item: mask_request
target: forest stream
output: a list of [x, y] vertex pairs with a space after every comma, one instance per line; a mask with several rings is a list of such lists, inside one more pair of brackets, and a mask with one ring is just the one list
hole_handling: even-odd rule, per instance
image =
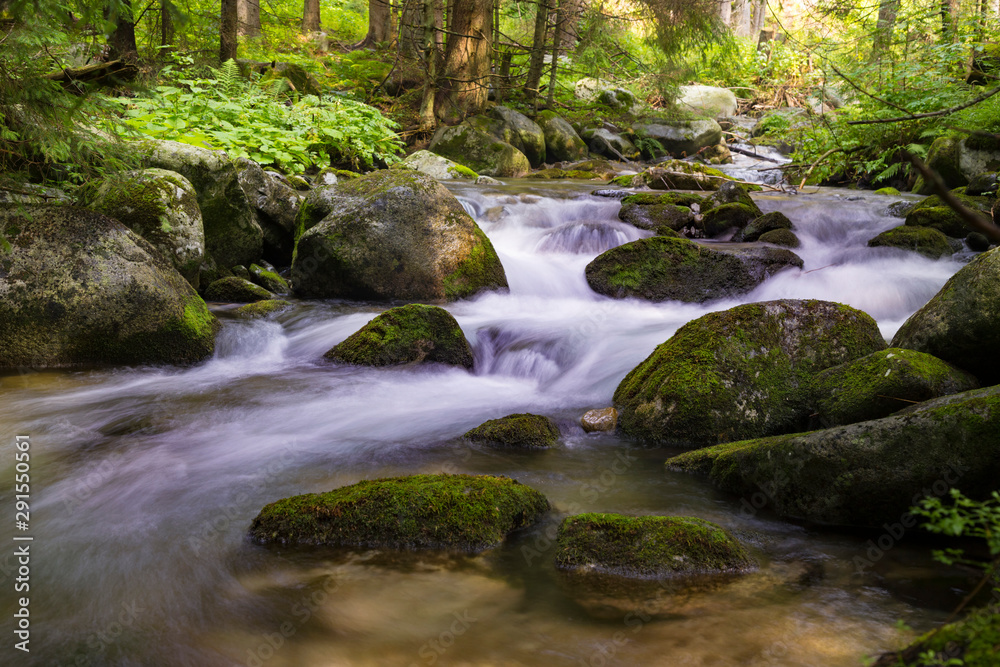
[[[609, 433], [585, 434], [578, 421], [585, 410], [607, 406], [620, 379], [685, 322], [742, 303], [784, 298], [813, 298], [846, 303], [872, 315], [887, 339], [962, 266], [963, 253], [936, 261], [899, 249], [866, 247], [868, 239], [901, 223], [884, 212], [894, 198], [831, 188], [798, 194], [756, 193], [762, 211], [780, 210], [793, 221], [805, 267], [783, 271], [741, 298], [696, 304], [609, 299], [591, 291], [583, 267], [603, 251], [649, 234], [617, 220], [619, 200], [591, 196], [592, 184], [512, 180], [504, 186], [448, 185], [493, 242], [509, 278], [510, 293], [490, 293], [448, 305], [475, 350], [474, 371], [448, 367], [361, 368], [324, 362], [322, 354], [385, 309], [385, 305], [301, 300], [274, 319], [247, 321], [227, 316], [233, 306], [213, 305], [223, 324], [214, 358], [189, 368], [142, 367], [40, 372], [0, 376], [0, 443], [30, 433], [32, 449], [32, 650], [24, 665], [342, 666], [347, 665], [608, 665], [848, 667], [909, 640], [899, 622], [923, 631], [944, 620], [966, 592], [968, 579], [933, 562], [928, 545], [909, 540], [882, 553], [875, 535], [790, 523], [762, 509], [759, 499], [727, 497], [697, 477], [663, 470], [671, 450], [644, 447]], [[251, 521], [265, 504], [290, 495], [325, 491], [364, 479], [435, 471], [508, 475], [546, 494], [554, 508], [543, 523], [478, 556], [257, 546], [245, 538]], [[581, 588], [554, 569], [551, 534], [563, 516], [586, 511], [693, 516], [715, 521], [749, 542], [761, 563], [759, 572], [677, 591], [643, 587], [614, 594]], [[551, 416], [561, 428], [561, 444], [551, 451], [524, 453], [485, 448], [465, 442], [461, 434], [488, 419], [526, 411]], [[9, 583], [17, 570], [8, 548], [0, 558], [0, 577]], [[10, 638], [14, 602], [5, 598], [3, 633]], [[3, 507], [13, 507], [11, 484], [0, 489]], [[3, 478], [13, 479], [13, 456], [4, 456]], [[11, 545], [13, 522], [7, 521], [0, 538]]]

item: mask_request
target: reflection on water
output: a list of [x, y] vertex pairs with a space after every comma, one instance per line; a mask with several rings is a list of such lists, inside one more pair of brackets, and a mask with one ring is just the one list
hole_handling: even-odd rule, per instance
[[[960, 267], [954, 260], [932, 261], [912, 253], [864, 247], [868, 238], [901, 222], [881, 215], [886, 200], [871, 195], [852, 201], [834, 192], [800, 196], [757, 195], [762, 208], [786, 212], [802, 242], [803, 271], [784, 271], [743, 298], [699, 305], [610, 300], [592, 293], [582, 270], [601, 250], [647, 235], [616, 220], [619, 201], [588, 196], [579, 186], [517, 184], [488, 191], [452, 186], [493, 241], [508, 273], [511, 291], [449, 305], [476, 351], [474, 372], [448, 368], [358, 369], [327, 364], [321, 355], [373, 317], [383, 307], [339, 302], [302, 303], [270, 322], [226, 319], [214, 359], [194, 367], [113, 369], [17, 374], [0, 378], [0, 427], [5, 479], [11, 479], [13, 435], [27, 433], [32, 437], [32, 653], [7, 664], [234, 665], [856, 665], [865, 654], [893, 647], [906, 638], [894, 626], [899, 619], [926, 629], [959, 597], [964, 580], [933, 565], [923, 545], [901, 545], [858, 569], [872, 537], [806, 529], [758, 512], [755, 500], [723, 497], [697, 478], [663, 471], [667, 451], [639, 448], [610, 435], [584, 434], [577, 421], [584, 410], [607, 405], [620, 378], [684, 323], [707, 312], [750, 301], [788, 297], [838, 300], [870, 312], [888, 337]], [[262, 548], [245, 542], [244, 533], [259, 508], [275, 499], [382, 476], [443, 471], [509, 475], [546, 493], [556, 508], [545, 523], [480, 556]], [[584, 511], [694, 515], [718, 522], [749, 540], [763, 564], [758, 574], [693, 590], [596, 591], [569, 583], [551, 564], [553, 530], [563, 516]], [[564, 441], [556, 450], [528, 455], [468, 446], [459, 435], [487, 419], [523, 410], [547, 414], [559, 423]], [[5, 632], [11, 630], [13, 572], [10, 549], [0, 555]], [[0, 498], [11, 507], [11, 489], [4, 485]]]

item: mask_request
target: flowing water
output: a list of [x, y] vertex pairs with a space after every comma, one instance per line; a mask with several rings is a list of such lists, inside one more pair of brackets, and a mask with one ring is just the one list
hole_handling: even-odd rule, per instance
[[[758, 499], [724, 497], [698, 478], [663, 471], [669, 450], [638, 447], [610, 434], [585, 434], [577, 423], [584, 410], [607, 405], [620, 379], [684, 323], [705, 313], [746, 302], [782, 298], [817, 298], [845, 302], [873, 315], [887, 338], [961, 266], [958, 259], [931, 261], [913, 253], [865, 247], [866, 239], [901, 222], [881, 214], [889, 199], [833, 192], [755, 196], [764, 210], [783, 210], [795, 224], [806, 269], [785, 271], [742, 298], [699, 305], [610, 300], [593, 294], [584, 280], [584, 266], [601, 251], [647, 234], [617, 221], [618, 201], [590, 196], [581, 185], [523, 183], [489, 189], [451, 186], [494, 243], [508, 274], [511, 290], [449, 305], [475, 349], [476, 369], [425, 368], [366, 369], [328, 365], [320, 357], [385, 306], [342, 302], [302, 302], [273, 321], [239, 321], [216, 309], [224, 323], [215, 357], [192, 368], [127, 368], [10, 374], [0, 378], [0, 438], [3, 470], [0, 507], [13, 508], [14, 436], [30, 434], [32, 466], [30, 594], [31, 654], [12, 651], [15, 563], [11, 546], [0, 550], [5, 664], [337, 666], [341, 665], [858, 665], [863, 656], [895, 647], [905, 639], [897, 620], [922, 630], [941, 620], [960, 597], [966, 579], [932, 564], [926, 545], [906, 543], [873, 553], [877, 537], [791, 524], [758, 509]], [[259, 547], [244, 539], [250, 522], [264, 504], [292, 494], [324, 491], [365, 478], [444, 471], [509, 475], [546, 493], [555, 509], [543, 525], [482, 556]], [[687, 590], [594, 590], [565, 579], [552, 567], [551, 531], [563, 516], [583, 511], [699, 516], [720, 523], [749, 540], [763, 565], [757, 574]], [[559, 423], [564, 439], [555, 451], [525, 454], [469, 446], [459, 436], [487, 419], [524, 410], [549, 415]], [[12, 546], [13, 518], [2, 522], [0, 541]]]

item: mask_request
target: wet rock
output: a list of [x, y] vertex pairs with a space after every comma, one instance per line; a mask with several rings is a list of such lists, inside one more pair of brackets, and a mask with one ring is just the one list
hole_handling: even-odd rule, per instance
[[483, 475], [416, 475], [366, 481], [320, 494], [308, 494], [287, 498], [265, 506], [250, 526], [249, 537], [257, 543], [296, 544], [401, 549], [448, 549], [477, 552], [499, 545], [510, 532], [534, 524], [550, 507], [542, 493], [508, 478]]
[[278, 294], [286, 294], [290, 292], [290, 288], [287, 282], [277, 273], [271, 269], [267, 269], [256, 264], [252, 264], [248, 270], [251, 281], [270, 292]]
[[212, 355], [217, 323], [198, 294], [158, 249], [116, 220], [85, 209], [24, 204], [0, 209], [0, 367], [44, 368], [89, 364], [191, 363]]
[[996, 197], [998, 193], [998, 175], [1000, 172], [993, 171], [979, 174], [972, 178], [966, 190], [966, 194], [970, 196], [983, 196]]
[[734, 240], [746, 242], [753, 242], [758, 240], [765, 233], [781, 229], [788, 230], [792, 229], [792, 222], [781, 212], [776, 211], [759, 216], [749, 223]]
[[790, 267], [802, 268], [802, 261], [794, 253], [782, 249], [737, 245], [721, 248], [715, 245], [702, 245], [686, 239], [659, 236], [630, 242], [607, 251], [588, 264], [585, 271], [588, 283], [595, 292], [615, 298], [641, 298], [653, 301], [675, 300], [698, 303], [714, 299], [746, 293], [775, 273]]
[[202, 216], [194, 188], [188, 180], [178, 173], [161, 169], [146, 169], [104, 179], [85, 200], [88, 208], [118, 220], [148, 241], [161, 252], [193, 287], [199, 288], [199, 270], [205, 258], [205, 240]]
[[448, 159], [426, 150], [420, 150], [408, 156], [400, 163], [398, 167], [412, 169], [424, 173], [438, 180], [469, 179], [474, 181], [479, 176], [474, 171]]
[[674, 121], [658, 120], [635, 126], [636, 135], [652, 146], [659, 146], [652, 152], [654, 157], [668, 155], [678, 158], [688, 157], [696, 154], [701, 149], [719, 144], [722, 138], [722, 129], [715, 120], [678, 120]]
[[590, 410], [585, 413], [581, 419], [581, 424], [585, 432], [612, 432], [616, 429], [618, 420], [618, 411], [613, 407]]
[[977, 252], [984, 252], [990, 248], [991, 243], [986, 236], [978, 232], [970, 232], [965, 240], [970, 250]]
[[474, 362], [471, 348], [456, 320], [450, 313], [439, 307], [419, 304], [410, 304], [385, 311], [325, 354], [325, 358], [344, 363], [369, 366], [385, 366], [434, 362], [458, 366], [471, 369]]
[[623, 185], [635, 187], [643, 185], [655, 190], [682, 190], [715, 191], [724, 183], [732, 181], [732, 179], [716, 169], [699, 164], [677, 160], [668, 160], [643, 172], [635, 177], [629, 177], [629, 183]]
[[907, 320], [893, 338], [892, 346], [906, 348], [928, 353], [974, 374], [984, 386], [1000, 382], [1000, 329], [997, 325], [996, 313], [1000, 312], [1000, 251], [994, 249], [977, 256], [953, 276], [934, 297]]
[[269, 299], [250, 303], [235, 310], [235, 314], [239, 317], [245, 319], [257, 319], [266, 318], [273, 314], [279, 313], [290, 308], [293, 304], [287, 301], [278, 299]]
[[682, 454], [666, 461], [668, 469], [705, 475], [721, 490], [747, 497], [758, 493], [781, 516], [828, 524], [879, 528], [909, 515], [909, 508], [925, 495], [944, 496], [953, 484], [971, 497], [984, 497], [996, 488], [996, 481], [1000, 476], [1000, 450], [996, 445], [996, 434], [1000, 428], [1000, 387], [991, 387], [930, 400], [888, 417], [819, 431], [733, 442]]
[[308, 297], [389, 300], [449, 301], [467, 297], [484, 290], [507, 288], [506, 276], [490, 241], [447, 189], [429, 176], [407, 170], [383, 170], [355, 180], [338, 183], [328, 199], [337, 202], [336, 208], [319, 223], [300, 236], [292, 269], [292, 281], [296, 294]]
[[231, 303], [249, 303], [272, 299], [274, 295], [267, 290], [243, 278], [232, 276], [214, 281], [205, 289], [205, 297], [207, 301]]
[[615, 391], [613, 402], [620, 414], [619, 427], [625, 434], [647, 441], [680, 446], [696, 446], [803, 430], [811, 411], [809, 387], [815, 373], [886, 348], [874, 319], [846, 305], [822, 301], [782, 300], [749, 304], [708, 314], [687, 323], [624, 378]]
[[769, 231], [760, 236], [758, 241], [787, 248], [798, 248], [801, 244], [799, 239], [795, 233], [790, 230], [782, 229]]
[[867, 246], [872, 247], [895, 247], [916, 252], [932, 259], [937, 259], [943, 256], [950, 256], [954, 252], [946, 236], [938, 230], [924, 227], [910, 226], [899, 226], [878, 235], [869, 240]]
[[511, 414], [498, 419], [490, 420], [465, 433], [463, 437], [474, 442], [479, 442], [493, 447], [521, 449], [548, 449], [557, 443], [560, 435], [558, 428], [552, 420], [546, 417], [529, 413]]
[[632, 160], [639, 157], [639, 152], [632, 142], [619, 134], [605, 128], [584, 131], [583, 138], [588, 142], [588, 146], [591, 153], [615, 160]]
[[669, 235], [666, 230], [678, 231], [695, 223], [695, 214], [693, 209], [701, 205], [702, 197], [693, 194], [675, 193], [661, 194], [642, 193], [629, 195], [623, 200], [618, 216], [621, 220], [642, 229], [653, 231], [660, 235]]
[[498, 139], [490, 134], [474, 127], [467, 121], [455, 126], [443, 126], [437, 130], [430, 144], [430, 150], [437, 154], [465, 165], [480, 174], [497, 177], [520, 177], [527, 173], [531, 166], [527, 157], [515, 147]]
[[745, 227], [752, 221], [760, 217], [760, 213], [756, 206], [752, 208], [742, 203], [726, 203], [711, 208], [701, 215], [701, 220], [696, 224], [706, 238], [715, 238], [725, 234], [731, 234]]
[[[960, 140], [949, 137], [938, 137], [932, 143], [927, 153], [926, 164], [939, 175], [949, 189], [965, 186], [969, 182], [960, 165]], [[922, 176], [918, 176], [912, 190], [915, 194], [930, 195], [934, 193], [934, 189], [931, 183], [925, 181]]]
[[536, 167], [546, 161], [546, 141], [544, 132], [540, 126], [526, 116], [507, 107], [501, 106], [495, 106], [489, 111], [491, 118], [497, 121], [493, 134], [503, 141], [513, 146], [526, 156], [531, 166]]
[[[943, 203], [940, 197], [933, 194], [914, 206], [907, 214], [905, 218], [905, 225], [912, 226], [926, 227], [938, 230], [948, 236], [956, 238], [964, 238], [971, 230], [958, 213]], [[952, 193], [965, 205], [971, 209], [990, 216], [992, 201], [985, 197], [972, 197], [965, 195], [961, 188]]]
[[885, 417], [910, 406], [930, 399], [971, 390], [980, 387], [975, 377], [928, 354], [900, 348], [891, 348], [821, 371], [811, 382], [818, 422], [825, 428]]
[[555, 562], [558, 569], [587, 573], [610, 574], [631, 578], [681, 578], [696, 575], [749, 572], [758, 566], [743, 546], [718, 525], [698, 518], [662, 516], [626, 516], [618, 514], [591, 513], [568, 517], [561, 524], [558, 532]]
[[547, 162], [568, 162], [586, 159], [588, 152], [586, 144], [568, 122], [554, 112], [546, 110], [539, 112], [536, 120], [544, 135]]

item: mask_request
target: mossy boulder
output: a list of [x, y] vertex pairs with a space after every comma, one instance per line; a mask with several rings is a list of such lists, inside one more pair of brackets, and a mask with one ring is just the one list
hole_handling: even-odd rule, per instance
[[998, 184], [1000, 184], [1000, 172], [992, 171], [990, 172], [980, 173], [970, 180], [970, 182], [966, 189], [966, 194], [970, 196], [981, 196], [996, 197], [998, 193]]
[[723, 248], [716, 245], [702, 245], [686, 239], [657, 236], [627, 243], [607, 251], [593, 260], [585, 269], [587, 282], [595, 292], [615, 298], [641, 298], [653, 301], [675, 300], [698, 303], [748, 292], [775, 273], [790, 267], [802, 268], [802, 260], [790, 251], [773, 248], [735, 245]]
[[719, 144], [722, 138], [722, 129], [715, 120], [706, 119], [704, 120], [677, 120], [673, 121], [657, 120], [635, 125], [634, 129], [638, 138], [646, 140], [648, 146], [659, 146], [651, 151], [653, 158], [668, 155], [677, 158], [689, 157], [696, 154], [701, 149]]
[[933, 399], [884, 418], [807, 433], [784, 435], [722, 444], [682, 454], [666, 461], [668, 469], [705, 475], [721, 490], [745, 497], [759, 497], [781, 516], [826, 524], [875, 527], [899, 521], [925, 495], [943, 496], [953, 484], [970, 497], [981, 499], [997, 488], [1000, 471], [1000, 450], [997, 446], [997, 434], [1000, 430], [1000, 386]]
[[554, 112], [547, 110], [539, 112], [536, 122], [543, 131], [546, 151], [546, 162], [569, 162], [586, 159], [588, 152], [586, 144], [568, 122]]
[[337, 184], [317, 187], [309, 191], [303, 200], [298, 210], [294, 224], [294, 238], [296, 242], [302, 234], [314, 227], [329, 215], [347, 204], [349, 198], [341, 193], [339, 181]]
[[653, 231], [660, 235], [664, 235], [665, 230], [676, 232], [687, 227], [693, 227], [695, 220], [695, 215], [690, 207], [668, 203], [647, 205], [628, 201], [634, 197], [628, 197], [623, 201], [618, 217], [623, 221], [641, 229]]
[[286, 178], [274, 172], [265, 171], [256, 163], [245, 158], [240, 158], [235, 161], [239, 181], [254, 210], [256, 220], [262, 231], [263, 237], [262, 257], [286, 266], [290, 264], [294, 246], [296, 219], [304, 197], [287, 182]]
[[513, 146], [526, 156], [532, 167], [536, 167], [546, 161], [546, 141], [544, 132], [538, 124], [526, 116], [512, 109], [502, 106], [495, 106], [489, 110], [490, 117], [496, 121], [494, 134], [503, 141]]
[[960, 665], [964, 667], [995, 667], [997, 663], [997, 652], [1000, 645], [1000, 606], [994, 605], [972, 611], [966, 618], [928, 632], [901, 651], [883, 654], [871, 667], [925, 667], [939, 665]]
[[500, 448], [527, 449], [547, 449], [557, 444], [560, 434], [558, 428], [552, 420], [544, 416], [527, 413], [518, 413], [495, 419], [489, 420], [465, 433], [463, 437], [469, 440]]
[[235, 314], [239, 317], [245, 319], [258, 319], [265, 318], [288, 309], [292, 306], [291, 302], [285, 300], [275, 299], [268, 299], [247, 304], [235, 310]]
[[253, 205], [241, 185], [236, 166], [224, 151], [210, 150], [172, 141], [152, 141], [145, 144], [149, 166], [177, 172], [187, 178], [195, 189], [204, 227], [206, 252], [221, 266], [247, 265], [261, 258], [263, 246], [263, 232], [257, 221]]
[[[910, 226], [926, 227], [938, 230], [948, 236], [956, 238], [964, 238], [971, 230], [959, 214], [945, 204], [939, 196], [932, 195], [914, 206], [905, 216], [905, 225]], [[990, 216], [991, 212], [992, 201], [986, 197], [974, 197], [966, 195], [960, 187], [954, 194], [958, 200], [971, 209]]]
[[465, 165], [480, 174], [497, 177], [520, 177], [527, 173], [531, 166], [527, 157], [511, 144], [501, 141], [490, 134], [474, 127], [467, 121], [455, 126], [442, 126], [435, 134], [429, 147], [432, 152]]
[[907, 320], [892, 339], [892, 347], [900, 347], [928, 353], [974, 374], [984, 386], [1000, 382], [1000, 327], [997, 322], [1000, 315], [1000, 249], [994, 249], [977, 256], [948, 280], [941, 290]]
[[503, 268], [490, 241], [453, 195], [442, 185], [427, 175], [407, 170], [384, 170], [335, 185], [339, 206], [318, 224], [307, 231], [298, 240], [291, 276], [295, 293], [301, 296], [380, 300], [449, 301], [468, 297], [484, 290], [507, 288], [507, 281]]
[[419, 304], [411, 304], [386, 310], [324, 355], [328, 359], [344, 363], [369, 366], [385, 366], [434, 362], [458, 366], [472, 369], [474, 361], [471, 348], [456, 320], [450, 313], [439, 307]]
[[555, 559], [558, 569], [584, 573], [610, 574], [629, 578], [660, 579], [747, 572], [756, 569], [757, 563], [742, 545], [718, 525], [700, 518], [663, 516], [631, 516], [603, 513], [590, 513], [567, 517], [559, 527]]
[[546, 180], [565, 179], [590, 180], [601, 179], [601, 176], [593, 172], [574, 170], [567, 170], [556, 168], [546, 168], [533, 173], [526, 178]]
[[760, 216], [751, 221], [738, 235], [734, 240], [746, 242], [752, 242], [756, 241], [765, 233], [778, 230], [791, 230], [793, 225], [789, 218], [779, 211], [775, 211]]
[[727, 180], [720, 183], [718, 187], [703, 200], [703, 211], [707, 211], [717, 207], [733, 204], [743, 205], [755, 213], [755, 218], [764, 215], [748, 192], [751, 186], [731, 180]]
[[719, 170], [700, 164], [678, 160], [669, 160], [649, 169], [634, 177], [631, 177], [629, 185], [636, 187], [643, 185], [655, 190], [682, 190], [715, 191], [724, 183], [732, 181], [732, 179]]
[[262, 267], [256, 264], [252, 264], [248, 270], [249, 278], [252, 282], [270, 292], [278, 294], [286, 294], [290, 292], [290, 288], [286, 280], [273, 270]]
[[[960, 164], [960, 140], [955, 138], [942, 136], [935, 139], [929, 148], [926, 161], [928, 167], [937, 173], [949, 189], [961, 187], [968, 184], [968, 178], [963, 174]], [[927, 182], [922, 176], [918, 176], [912, 190], [915, 194], [930, 195], [934, 193], [934, 189], [931, 183]]]
[[285, 87], [281, 92], [296, 92], [300, 95], [309, 95], [320, 96], [324, 92], [318, 81], [302, 65], [285, 62], [263, 62], [241, 59], [236, 61], [243, 75], [248, 77], [251, 72], [258, 74], [263, 81], [283, 80]]
[[212, 355], [218, 324], [196, 292], [157, 248], [116, 220], [88, 210], [57, 206], [18, 205], [0, 208], [0, 367], [55, 367], [90, 364], [192, 363]]
[[802, 244], [795, 233], [787, 229], [770, 230], [759, 237], [759, 242], [780, 246], [786, 248], [797, 248]]
[[444, 549], [477, 552], [499, 545], [514, 530], [534, 524], [550, 507], [546, 498], [536, 490], [505, 477], [481, 475], [442, 475], [399, 477], [364, 481], [325, 493], [294, 496], [265, 506], [252, 523], [248, 534], [254, 542], [267, 543], [402, 549]]
[[393, 167], [412, 169], [426, 174], [438, 180], [474, 180], [479, 177], [476, 172], [458, 163], [426, 150], [421, 150], [415, 152]]
[[868, 241], [868, 247], [893, 247], [916, 252], [932, 259], [937, 259], [944, 256], [950, 256], [954, 251], [950, 244], [946, 235], [936, 229], [904, 225], [883, 232]]
[[591, 154], [602, 156], [612, 160], [632, 160], [638, 158], [640, 153], [633, 143], [620, 134], [605, 128], [598, 128], [583, 131], [581, 137], [588, 142], [588, 147]]
[[249, 303], [273, 299], [274, 295], [267, 290], [243, 278], [231, 276], [212, 282], [206, 289], [204, 295], [207, 301], [231, 303]]
[[701, 220], [697, 224], [704, 235], [710, 239], [724, 234], [730, 234], [743, 228], [756, 218], [760, 217], [760, 213], [756, 206], [752, 207], [742, 203], [725, 203], [711, 208], [701, 216]]
[[822, 371], [813, 378], [811, 388], [818, 422], [825, 428], [885, 417], [913, 404], [942, 396], [976, 389], [980, 386], [974, 376], [928, 354], [900, 348], [889, 348]]
[[625, 434], [647, 441], [680, 446], [697, 446], [802, 430], [810, 414], [810, 385], [813, 374], [887, 347], [874, 320], [866, 314], [843, 304], [821, 301], [781, 300], [749, 304], [708, 314], [687, 323], [624, 378], [615, 391], [613, 401], [620, 414], [619, 427]]
[[199, 270], [205, 258], [205, 237], [202, 216], [193, 185], [179, 173], [160, 169], [145, 169], [107, 178], [95, 186], [93, 193], [85, 202], [88, 208], [118, 220], [148, 241], [161, 252], [193, 287], [199, 288]]

